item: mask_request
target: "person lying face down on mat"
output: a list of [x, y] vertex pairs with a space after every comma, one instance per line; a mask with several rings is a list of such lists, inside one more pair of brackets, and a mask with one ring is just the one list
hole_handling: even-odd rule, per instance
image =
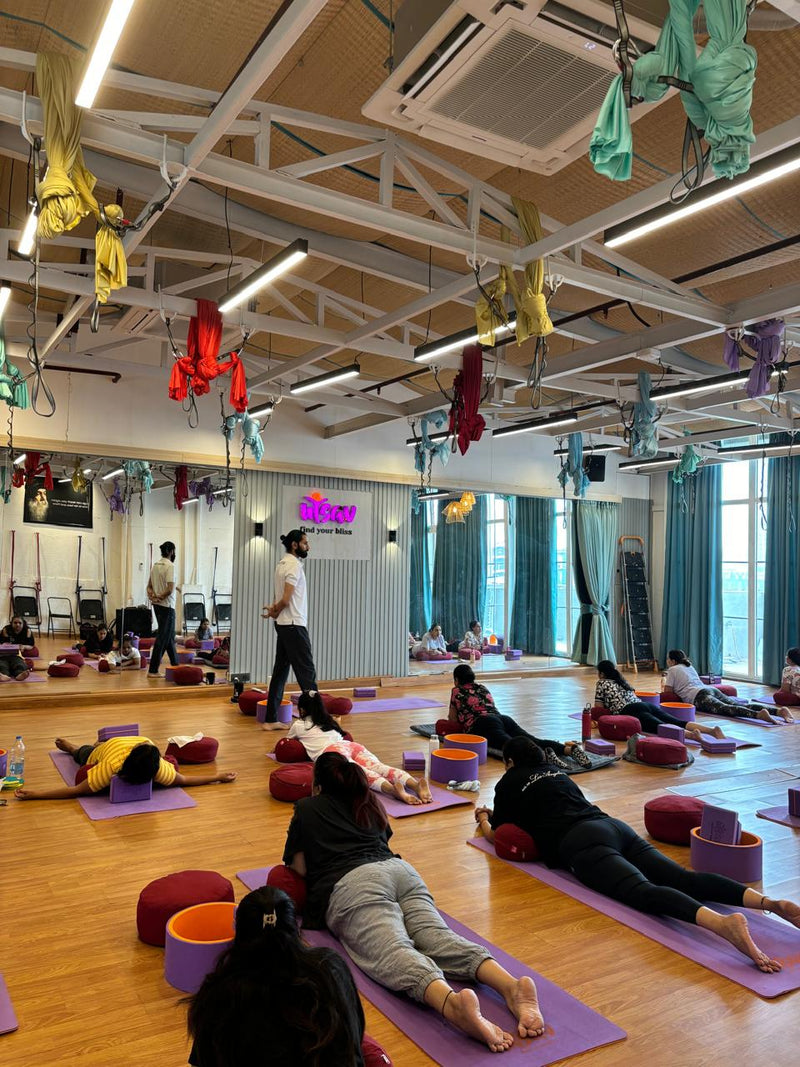
[[101, 622], [94, 631], [88, 634], [83, 644], [76, 646], [79, 650], [83, 649], [83, 655], [88, 658], [97, 659], [103, 658], [113, 651], [113, 637], [109, 632], [105, 624]]
[[282, 891], [269, 885], [245, 895], [236, 909], [234, 943], [222, 954], [196, 994], [188, 998], [188, 1031], [194, 1042], [188, 1059], [192, 1067], [250, 1067], [267, 1062], [273, 1067], [375, 1067], [391, 1063], [375, 1040], [366, 1035], [363, 1008], [349, 967], [334, 949], [309, 947], [301, 940], [292, 900]]
[[664, 688], [671, 689], [681, 701], [692, 704], [701, 712], [735, 718], [756, 718], [767, 723], [794, 722], [793, 716], [788, 708], [775, 706], [769, 707], [762, 702], [751, 700], [741, 704], [734, 698], [722, 693], [715, 687], [705, 686], [683, 650], [675, 649], [667, 653], [668, 670], [664, 682]]
[[682, 727], [691, 738], [699, 741], [699, 735], [703, 733], [710, 734], [718, 738], [724, 738], [724, 732], [720, 726], [712, 727], [695, 722], [685, 722], [670, 714], [662, 708], [638, 699], [633, 688], [617, 668], [613, 662], [606, 660], [597, 664], [598, 677], [594, 697], [594, 705], [605, 707], [611, 715], [624, 714], [638, 718], [645, 733], [657, 734], [659, 724], [668, 724]]
[[26, 787], [16, 790], [15, 795], [19, 800], [55, 800], [92, 795], [109, 787], [115, 773], [129, 784], [143, 784], [151, 781], [165, 787], [175, 786], [186, 787], [232, 782], [237, 776], [235, 771], [188, 777], [178, 772], [173, 765], [162, 758], [156, 745], [146, 737], [114, 737], [101, 743], [77, 746], [62, 738], [56, 738], [55, 743], [58, 749], [71, 755], [78, 767], [89, 763], [88, 777], [76, 785], [36, 791]]
[[338, 722], [326, 711], [322, 698], [317, 691], [303, 692], [298, 701], [298, 708], [301, 717], [293, 722], [287, 736], [301, 742], [309, 759], [315, 761], [325, 751], [337, 751], [349, 760], [359, 765], [365, 773], [370, 789], [396, 798], [410, 805], [428, 804], [433, 800], [427, 780], [423, 777], [416, 779], [406, 771], [383, 764], [376, 756], [362, 745], [344, 737], [344, 732]]
[[753, 961], [763, 973], [780, 971], [781, 965], [761, 951], [751, 938], [746, 918], [740, 913], [722, 915], [699, 901], [715, 901], [725, 905], [770, 912], [800, 928], [800, 905], [786, 900], [775, 900], [725, 876], [691, 872], [662, 854], [625, 823], [610, 816], [588, 801], [572, 778], [546, 765], [544, 752], [527, 738], [515, 738], [504, 747], [505, 773], [495, 788], [495, 808], [478, 807], [474, 813], [482, 835], [493, 842], [496, 828], [510, 822], [530, 834], [547, 866], [570, 870], [585, 886], [644, 913], [674, 918], [697, 925], [720, 936]]
[[444, 977], [484, 983], [500, 993], [517, 1021], [520, 1037], [539, 1037], [544, 1031], [535, 985], [530, 977], [514, 978], [482, 948], [451, 931], [440, 915], [428, 889], [415, 869], [389, 849], [391, 833], [385, 811], [369, 788], [363, 769], [337, 752], [323, 752], [314, 765], [314, 794], [297, 802], [285, 844], [283, 861], [306, 879], [308, 889], [303, 924], [311, 929], [326, 926], [342, 943], [353, 962], [373, 980], [394, 991], [401, 991], [441, 1013], [452, 1025], [499, 1053], [511, 1047], [514, 1038], [481, 1015], [478, 997], [471, 988], [455, 992]]
[[461, 664], [452, 671], [455, 684], [450, 693], [449, 718], [457, 722], [464, 732], [476, 734], [487, 739], [488, 747], [497, 750], [502, 750], [507, 741], [516, 736], [528, 737], [544, 749], [549, 762], [563, 769], [568, 767], [561, 757], [568, 756], [584, 767], [591, 767], [591, 760], [577, 741], [560, 742], [547, 739], [540, 739], [527, 732], [511, 717], [498, 712], [488, 687], [476, 682], [472, 668], [466, 664]]

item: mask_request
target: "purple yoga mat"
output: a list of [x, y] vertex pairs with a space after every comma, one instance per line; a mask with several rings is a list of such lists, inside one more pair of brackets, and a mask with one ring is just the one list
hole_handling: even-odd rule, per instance
[[[20, 684], [43, 682], [47, 682], [47, 677], [41, 674], [31, 671], [27, 678], [23, 680]], [[9, 682], [14, 682], [14, 679], [10, 679]], [[0, 684], [4, 684], [1, 681]]]
[[[528, 975], [535, 981], [546, 1026], [545, 1034], [536, 1039], [522, 1039], [516, 1036], [512, 1048], [502, 1054], [503, 1063], [524, 1063], [526, 1067], [540, 1067], [625, 1038], [624, 1031], [559, 987], [478, 935], [446, 913], [440, 914], [455, 933], [487, 949], [498, 963], [516, 976]], [[312, 945], [336, 950], [348, 964], [360, 993], [365, 997], [441, 1067], [483, 1067], [497, 1056], [486, 1048], [450, 1026], [437, 1012], [376, 983], [353, 964], [340, 942], [329, 931], [303, 931], [304, 938]], [[477, 987], [484, 1016], [515, 1036], [516, 1022], [497, 993], [484, 986]], [[250, 890], [264, 885], [269, 868], [238, 872], [237, 876]], [[465, 984], [452, 981], [453, 988], [460, 991]]]
[[795, 829], [800, 829], [800, 816], [794, 816], [789, 814], [787, 805], [784, 805], [757, 810], [756, 815], [764, 819], [785, 825]]
[[4, 978], [0, 974], [0, 1034], [4, 1034], [16, 1030], [19, 1025], [13, 1008]]
[[[77, 798], [79, 803], [89, 818], [93, 821], [105, 820], [124, 816], [196, 807], [196, 802], [182, 789], [175, 787], [168, 788], [155, 788], [150, 801], [145, 801], [111, 804], [108, 794], [99, 794]], [[69, 754], [57, 751], [48, 753], [62, 778], [67, 785], [73, 785], [77, 766]]]
[[[767, 998], [775, 997], [800, 987], [800, 930], [781, 920], [768, 917], [758, 912], [747, 911], [748, 924], [756, 944], [771, 957], [783, 962], [783, 970], [774, 974], [765, 974], [724, 940], [703, 929], [674, 919], [646, 915], [582, 885], [573, 875], [561, 870], [552, 870], [540, 863], [522, 863], [500, 860], [489, 842], [482, 837], [470, 839], [468, 844], [585, 904], [689, 959]], [[739, 909], [713, 903], [714, 910], [729, 915]]]
[[[753, 742], [727, 736], [725, 740], [734, 741], [737, 750], [741, 748], [752, 747], [761, 747], [760, 743]], [[683, 743], [689, 746], [698, 748], [702, 748], [701, 742], [685, 738]]]
[[355, 714], [369, 712], [386, 712], [400, 710], [416, 710], [424, 708], [445, 707], [443, 703], [434, 699], [415, 697], [376, 699], [370, 698], [354, 701], [350, 714]]

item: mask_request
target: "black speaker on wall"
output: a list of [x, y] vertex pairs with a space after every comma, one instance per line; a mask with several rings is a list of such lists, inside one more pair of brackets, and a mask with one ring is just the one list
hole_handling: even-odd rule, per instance
[[602, 482], [605, 480], [606, 460], [606, 455], [602, 454], [590, 454], [585, 455], [584, 464], [584, 469], [590, 482]]

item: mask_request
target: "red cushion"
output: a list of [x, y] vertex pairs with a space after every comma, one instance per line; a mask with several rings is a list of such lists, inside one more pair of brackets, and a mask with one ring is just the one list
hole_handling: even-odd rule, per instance
[[185, 686], [198, 684], [204, 681], [204, 670], [200, 667], [187, 664], [181, 664], [173, 668], [171, 678], [174, 683], [179, 686]]
[[539, 853], [533, 838], [526, 832], [514, 824], [502, 824], [495, 832], [494, 844], [496, 853], [500, 858], [519, 862], [532, 861], [538, 859]]
[[349, 714], [352, 709], [352, 700], [347, 697], [339, 697], [329, 696], [323, 700], [324, 705], [329, 715], [338, 717]]
[[98, 672], [104, 673], [108, 673], [111, 669], [110, 663], [107, 659], [99, 660], [98, 667]]
[[219, 742], [213, 737], [204, 736], [200, 739], [181, 746], [171, 743], [167, 746], [166, 753], [176, 758], [179, 764], [202, 764], [214, 761], [218, 752]]
[[229, 653], [225, 652], [218, 652], [212, 658], [212, 665], [217, 666], [228, 666], [230, 660]]
[[26, 666], [29, 670], [33, 670], [35, 665], [34, 660], [28, 657], [24, 657], [24, 661]]
[[185, 648], [190, 649], [196, 649], [201, 647], [198, 639], [194, 637], [186, 637], [183, 643]]
[[240, 695], [238, 699], [238, 705], [240, 710], [243, 715], [256, 716], [258, 702], [266, 699], [266, 692], [258, 690], [244, 690]]
[[389, 1056], [380, 1044], [373, 1038], [365, 1032], [362, 1038], [361, 1049], [364, 1065], [364, 1067], [392, 1067], [392, 1062]]
[[607, 740], [626, 740], [634, 734], [641, 732], [641, 724], [639, 719], [633, 716], [625, 715], [612, 715], [606, 714], [599, 717], [597, 721], [598, 729], [601, 737]]
[[695, 797], [675, 795], [664, 795], [648, 801], [644, 807], [644, 823], [649, 835], [659, 841], [682, 845], [690, 845], [690, 829], [701, 825], [704, 802]]
[[656, 736], [647, 736], [636, 741], [636, 755], [639, 760], [652, 765], [671, 765], [685, 763], [688, 759], [687, 747], [683, 743], [671, 738]]
[[283, 865], [277, 865], [272, 867], [268, 874], [266, 884], [283, 891], [293, 900], [297, 914], [302, 914], [305, 906], [307, 891], [306, 880], [290, 867]]
[[49, 665], [47, 674], [52, 677], [76, 677], [80, 672], [80, 667], [73, 663], [65, 662], [60, 662]]
[[592, 706], [590, 713], [592, 722], [596, 724], [601, 716], [608, 715], [608, 709], [601, 705], [602, 706]]
[[311, 795], [313, 782], [313, 763], [298, 763], [294, 764], [281, 765], [269, 776], [269, 791], [274, 798], [282, 801], [293, 802]]
[[680, 700], [676, 693], [671, 688], [664, 688], [661, 693], [661, 702], [680, 702]]
[[723, 684], [711, 687], [716, 689], [723, 694], [729, 696], [734, 697], [738, 697], [738, 691], [735, 686]]
[[309, 758], [304, 747], [299, 739], [295, 738], [281, 738], [277, 743], [275, 747], [274, 754], [276, 759], [279, 763], [288, 764], [310, 762]]
[[185, 870], [158, 879], [148, 884], [140, 894], [137, 907], [137, 929], [140, 939], [149, 944], [164, 947], [167, 921], [178, 911], [198, 904], [214, 902], [233, 902], [235, 898], [232, 884], [228, 879], [213, 871], [197, 870]]
[[445, 719], [441, 719], [436, 722], [435, 728], [435, 732], [439, 737], [443, 737], [451, 733], [461, 732], [461, 728], [457, 722]]
[[149, 650], [153, 648], [155, 643], [155, 638], [152, 637], [148, 638], [144, 638], [140, 637], [139, 642], [139, 647], [140, 651], [145, 650]]
[[28, 647], [23, 646], [25, 652], [29, 657], [34, 659], [39, 658], [40, 654], [38, 647], [36, 645], [26, 646]]
[[86, 780], [90, 768], [94, 764], [88, 763], [79, 767], [75, 776], [74, 784], [77, 785]]
[[179, 764], [177, 758], [171, 754], [165, 753], [163, 757], [165, 761], [169, 763], [174, 766], [176, 770], [179, 768]]
[[773, 699], [776, 706], [800, 706], [800, 697], [790, 692], [779, 689], [773, 695]]
[[65, 662], [74, 664], [79, 667], [83, 666], [85, 661], [83, 655], [78, 652], [71, 652], [69, 653], [61, 654], [56, 657], [59, 662]]

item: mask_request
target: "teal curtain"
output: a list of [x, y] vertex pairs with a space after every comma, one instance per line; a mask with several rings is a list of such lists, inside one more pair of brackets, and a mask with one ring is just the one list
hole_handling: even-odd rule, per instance
[[[766, 544], [762, 680], [769, 684], [779, 686], [787, 648], [800, 645], [800, 456], [771, 458], [768, 462], [768, 520]], [[769, 443], [788, 443], [788, 437], [781, 441], [775, 437]]]
[[515, 502], [516, 516], [515, 528], [516, 546], [514, 558], [515, 570], [514, 596], [509, 637], [510, 647], [519, 648], [530, 654], [547, 655], [554, 654], [555, 644], [556, 610], [554, 522], [555, 504], [552, 498], [517, 497]]
[[460, 640], [472, 619], [482, 620], [486, 594], [486, 497], [478, 496], [474, 507], [463, 523], [448, 524], [440, 506], [438, 518], [434, 561], [431, 623], [439, 623], [448, 642]]
[[412, 509], [411, 520], [410, 553], [410, 601], [409, 629], [411, 633], [422, 635], [427, 629], [430, 623], [431, 609], [431, 589], [427, 529], [426, 503], [421, 503], [416, 514]]
[[580, 602], [581, 612], [573, 641], [572, 658], [577, 663], [595, 665], [603, 659], [616, 660], [612, 637], [608, 620], [617, 547], [618, 506], [613, 502], [577, 500], [572, 507], [573, 565], [576, 591]]
[[662, 625], [661, 662], [665, 664], [667, 650], [683, 649], [699, 673], [722, 673], [722, 544], [721, 511], [722, 467], [716, 465], [702, 468], [681, 486], [669, 478]]

